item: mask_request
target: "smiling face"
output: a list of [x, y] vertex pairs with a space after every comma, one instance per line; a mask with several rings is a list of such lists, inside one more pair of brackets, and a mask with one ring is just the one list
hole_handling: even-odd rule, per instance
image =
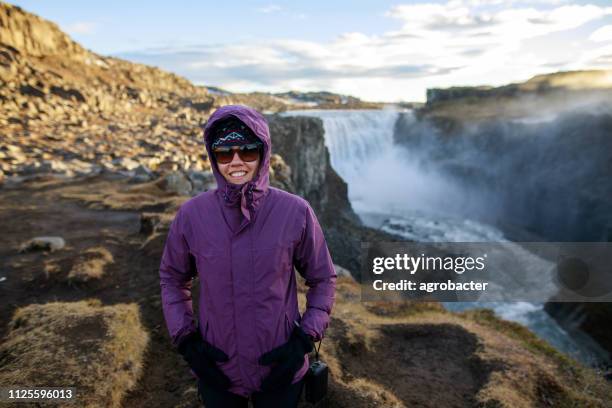
[[241, 184], [246, 183], [253, 179], [259, 169], [260, 160], [259, 156], [255, 161], [248, 162], [241, 159], [238, 153], [234, 150], [232, 161], [225, 164], [217, 162], [218, 169], [227, 182], [234, 184]]

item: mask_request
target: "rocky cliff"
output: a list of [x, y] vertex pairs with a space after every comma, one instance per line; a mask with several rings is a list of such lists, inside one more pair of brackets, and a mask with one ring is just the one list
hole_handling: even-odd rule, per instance
[[514, 83], [498, 87], [484, 86], [437, 88], [431, 88], [427, 90], [427, 104], [431, 105], [439, 102], [472, 98], [487, 98], [514, 97], [523, 94], [536, 94], [540, 96], [556, 91], [582, 91], [608, 89], [612, 88], [612, 71], [602, 70], [590, 70], [586, 71], [565, 71], [549, 74], [537, 75], [522, 83]]
[[[575, 113], [553, 121], [534, 124], [518, 123], [501, 120], [465, 125], [460, 128], [427, 119], [415, 121], [411, 118], [399, 118], [397, 126], [397, 139], [444, 177], [469, 192], [473, 200], [480, 204], [480, 213], [471, 213], [473, 217], [494, 223], [498, 220], [531, 233], [543, 240], [556, 241], [608, 241], [612, 227], [612, 212], [608, 204], [612, 195], [612, 185], [607, 181], [612, 168], [612, 142], [609, 137], [612, 127], [612, 114]], [[495, 205], [487, 203], [494, 197]]]
[[612, 316], [612, 303], [585, 303], [569, 302], [563, 303], [549, 302], [545, 304], [545, 309], [567, 332], [580, 331], [587, 333], [612, 356], [612, 326], [609, 324]]
[[416, 111], [419, 116], [437, 120], [447, 125], [450, 120], [454, 125], [475, 121], [501, 119], [518, 119], [526, 117], [546, 117], [595, 105], [604, 105], [609, 112], [612, 99], [612, 70], [593, 70], [589, 71], [570, 71], [539, 75], [521, 83], [515, 83], [497, 87], [486, 86], [439, 88], [427, 89], [427, 103]]
[[58, 28], [56, 24], [42, 19], [36, 16], [26, 12], [20, 8], [1, 3], [0, 6], [0, 42], [7, 46], [17, 49], [26, 54], [38, 57], [42, 57], [52, 55], [62, 56], [70, 59], [83, 61], [89, 54], [85, 49], [73, 41]]

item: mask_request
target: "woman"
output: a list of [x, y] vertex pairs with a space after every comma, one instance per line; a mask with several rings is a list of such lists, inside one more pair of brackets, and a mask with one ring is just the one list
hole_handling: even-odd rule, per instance
[[[293, 407], [297, 405], [309, 363], [305, 357], [312, 349], [312, 342], [321, 340], [328, 325], [334, 298], [336, 274], [320, 225], [309, 203], [300, 197], [269, 186], [271, 143], [267, 122], [260, 113], [246, 106], [232, 105], [221, 107], [212, 114], [204, 130], [204, 140], [218, 188], [202, 193], [181, 205], [170, 228], [160, 266], [160, 277], [163, 311], [172, 341], [198, 378], [198, 389], [206, 407], [246, 407], [250, 397], [255, 407]], [[295, 268], [305, 278], [308, 288], [306, 310], [302, 316], [298, 310]], [[198, 325], [194, 323], [191, 296], [191, 278], [199, 275], [200, 291]]]

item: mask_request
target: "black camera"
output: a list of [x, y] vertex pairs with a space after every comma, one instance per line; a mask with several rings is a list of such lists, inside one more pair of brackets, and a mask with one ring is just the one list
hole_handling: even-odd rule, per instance
[[329, 370], [327, 364], [319, 360], [317, 360], [310, 365], [306, 378], [305, 387], [305, 400], [310, 403], [315, 404], [322, 400], [327, 395], [328, 381], [328, 376]]

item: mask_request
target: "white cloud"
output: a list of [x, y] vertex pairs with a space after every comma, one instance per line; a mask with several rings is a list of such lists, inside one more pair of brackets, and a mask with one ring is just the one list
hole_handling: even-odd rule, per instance
[[589, 40], [597, 42], [607, 42], [612, 41], [612, 25], [607, 25], [601, 27], [595, 31], [589, 36]]
[[84, 22], [76, 22], [72, 24], [65, 28], [65, 31], [72, 35], [79, 34], [94, 34], [97, 27], [97, 23], [92, 22], [88, 22], [82, 21]]
[[[569, 4], [555, 5], [566, 2], [552, 1], [529, 2], [504, 0], [451, 0], [443, 4], [425, 3], [394, 6], [385, 15], [401, 21], [401, 29], [370, 36], [360, 32], [345, 33], [326, 43], [286, 39], [272, 41], [235, 44], [219, 48], [203, 47], [197, 56], [183, 65], [171, 68], [197, 81], [235, 90], [285, 91], [290, 89], [321, 90], [350, 94], [369, 100], [424, 100], [426, 87], [483, 84], [499, 85], [524, 79], [544, 72], [552, 66], [562, 66], [568, 58], [563, 52], [567, 43], [554, 42], [554, 36], [612, 14], [612, 7]], [[595, 51], [578, 47], [573, 59], [587, 65], [589, 60], [602, 66], [611, 62], [607, 48]], [[591, 37], [602, 38], [610, 33], [601, 29], [594, 32]], [[575, 39], [584, 44], [587, 38]]]
[[501, 9], [495, 12], [483, 12], [467, 7], [461, 1], [450, 1], [446, 4], [430, 4], [402, 5], [394, 7], [387, 15], [404, 21], [404, 26], [397, 34], [408, 34], [453, 40], [463, 40], [467, 38], [475, 38], [474, 42], [479, 42], [479, 34], [485, 33], [505, 42], [510, 41], [515, 41], [569, 29], [577, 27], [587, 22], [612, 13], [612, 8], [603, 8], [591, 5], [571, 5], [550, 9], [539, 10], [534, 8]]
[[612, 43], [586, 51], [575, 60], [572, 67], [574, 69], [605, 68], [612, 69]]

